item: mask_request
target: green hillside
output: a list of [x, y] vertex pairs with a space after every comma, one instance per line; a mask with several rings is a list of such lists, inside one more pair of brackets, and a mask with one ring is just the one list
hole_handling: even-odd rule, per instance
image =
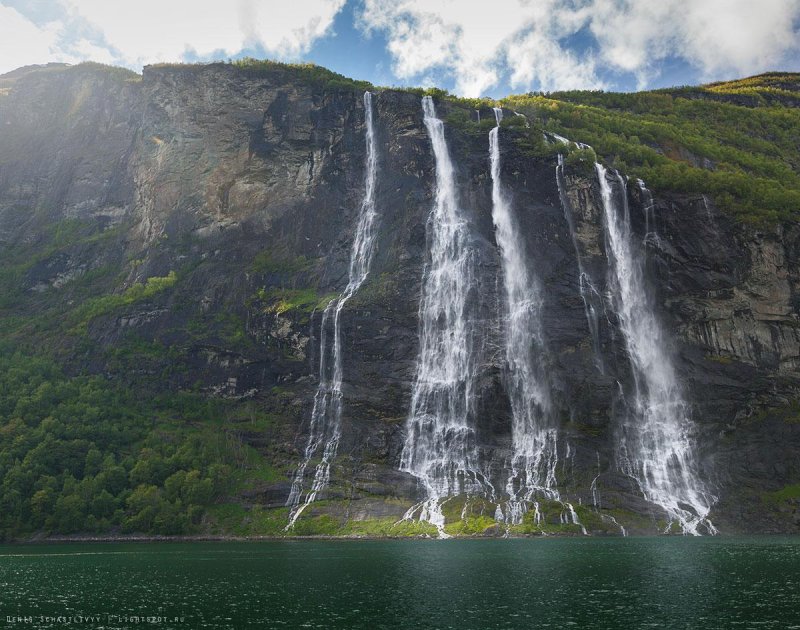
[[699, 87], [686, 87], [634, 93], [614, 93], [598, 91], [577, 91], [511, 96], [503, 100], [504, 105], [526, 115], [536, 128], [554, 131], [573, 140], [591, 145], [602, 159], [630, 175], [642, 178], [655, 191], [704, 193], [712, 196], [719, 207], [748, 222], [765, 223], [797, 219], [800, 214], [800, 102], [800, 74], [772, 73], [749, 78]]

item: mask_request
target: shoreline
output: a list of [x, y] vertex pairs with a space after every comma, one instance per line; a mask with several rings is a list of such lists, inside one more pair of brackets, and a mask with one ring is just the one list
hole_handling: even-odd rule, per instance
[[[557, 533], [529, 535], [487, 536], [475, 535], [453, 536], [447, 539], [424, 535], [410, 536], [326, 535], [286, 536], [266, 535], [242, 536], [221, 534], [173, 535], [89, 535], [45, 536], [3, 541], [0, 545], [17, 546], [83, 543], [185, 543], [208, 542], [264, 542], [285, 541], [289, 542], [306, 541], [404, 541], [477, 540], [495, 540], [592, 539], [623, 539], [623, 536], [604, 536]], [[698, 537], [675, 534], [670, 535], [658, 534], [635, 534], [624, 537], [637, 539], [652, 538], [727, 539], [751, 536], [782, 537], [796, 537], [800, 534], [765, 532], [763, 533], [743, 533]]]
[[319, 540], [338, 541], [386, 541], [409, 540], [492, 540], [563, 538], [623, 538], [620, 536], [586, 536], [570, 534], [551, 534], [490, 536], [472, 535], [456, 536], [446, 539], [426, 535], [406, 536], [334, 535], [288, 535], [284, 536], [266, 535], [243, 536], [220, 534], [176, 535], [121, 535], [74, 535], [33, 537], [0, 542], [0, 545], [35, 545], [81, 543], [127, 543], [131, 542], [152, 543], [219, 542], [257, 542]]

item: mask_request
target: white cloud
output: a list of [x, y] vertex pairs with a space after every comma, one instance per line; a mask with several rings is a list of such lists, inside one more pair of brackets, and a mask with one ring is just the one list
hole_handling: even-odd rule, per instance
[[778, 69], [788, 60], [796, 66], [800, 57], [800, 37], [796, 29], [800, 16], [800, 0], [493, 0], [490, 4], [458, 0], [362, 0], [301, 0], [294, 2], [263, 0], [49, 0], [50, 11], [33, 11], [33, 6], [13, 0], [17, 10], [7, 6], [12, 0], [0, 0], [0, 72], [34, 62], [92, 60], [138, 68], [148, 63], [234, 56], [249, 48], [263, 49], [269, 56], [285, 59], [302, 58], [318, 39], [330, 33], [335, 18], [347, 1], [361, 9], [356, 22], [361, 31], [385, 36], [395, 78], [417, 82], [451, 78], [459, 94], [479, 95], [508, 82], [515, 90], [540, 89], [599, 88], [620, 75], [631, 74], [646, 88], [666, 58], [680, 57], [699, 70], [706, 80]]
[[112, 65], [117, 61], [116, 57], [107, 47], [101, 46], [85, 38], [81, 38], [75, 42], [65, 46], [75, 58], [81, 61], [89, 60], [101, 63]]
[[598, 78], [594, 56], [586, 56], [583, 60], [570, 51], [566, 51], [544, 33], [533, 30], [507, 46], [507, 56], [511, 70], [510, 83], [514, 89], [525, 90], [535, 85], [541, 90], [547, 91], [577, 89], [602, 89], [606, 87], [605, 83]]
[[[495, 0], [489, 5], [473, 5], [456, 0], [397, 0], [390, 3], [383, 0], [366, 0], [358, 23], [365, 32], [383, 31], [388, 39], [388, 49], [394, 60], [394, 70], [399, 79], [411, 79], [433, 69], [440, 68], [452, 72], [456, 85], [456, 91], [468, 95], [479, 95], [497, 84], [504, 66], [519, 67], [516, 77], [521, 81], [539, 80], [542, 76], [558, 84], [565, 72], [594, 80], [592, 66], [566, 53], [558, 42], [558, 38], [574, 33], [583, 18], [581, 11], [559, 12], [560, 3], [555, 0], [526, 1], [518, 0]], [[537, 53], [534, 45], [546, 42], [548, 55], [563, 57], [555, 62]], [[562, 16], [561, 21], [550, 19], [553, 15]]]
[[631, 0], [593, 0], [590, 30], [598, 40], [601, 59], [616, 69], [635, 73], [644, 79], [654, 72], [657, 62], [672, 55], [685, 59], [709, 78], [723, 74], [741, 75], [760, 72], [782, 62], [786, 55], [798, 52], [798, 37], [793, 24], [800, 16], [800, 0], [693, 0], [660, 0], [656, 3]]
[[37, 25], [16, 10], [3, 5], [0, 0], [0, 72], [28, 64], [55, 61], [75, 62], [85, 60], [119, 64], [138, 69], [148, 63], [178, 61], [194, 58], [235, 56], [245, 49], [260, 46], [271, 56], [283, 59], [297, 59], [308, 51], [315, 41], [329, 33], [335, 17], [347, 0], [304, 0], [294, 3], [263, 0], [57, 0], [61, 17], [45, 25]]
[[133, 67], [163, 61], [182, 61], [189, 55], [208, 57], [214, 55], [233, 56], [254, 45], [260, 45], [271, 55], [281, 58], [297, 58], [309, 49], [314, 42], [328, 32], [346, 0], [305, 0], [301, 3], [279, 3], [266, 0], [236, 0], [229, 2], [218, 0], [145, 0], [117, 2], [106, 0], [61, 0], [72, 21], [84, 21], [99, 35], [94, 50], [98, 54], [103, 46], [121, 63]]
[[800, 16], [800, 0], [708, 0], [690, 6], [685, 24], [681, 30], [684, 56], [699, 65], [707, 74], [730, 71], [746, 74], [770, 69], [771, 65], [780, 61], [786, 52], [799, 53], [798, 36], [793, 27]]
[[[359, 24], [365, 32], [381, 31], [385, 34], [397, 77], [411, 80], [437, 69], [451, 73], [458, 93], [475, 96], [498, 84], [505, 75], [515, 89], [544, 89], [597, 88], [605, 85], [598, 75], [602, 68], [618, 73], [633, 73], [643, 87], [658, 71], [658, 63], [669, 57], [681, 57], [709, 78], [725, 74], [745, 74], [763, 71], [800, 52], [795, 24], [800, 17], [800, 0], [555, 0], [494, 0], [488, 5], [449, 0], [365, 0]], [[592, 53], [582, 54], [569, 50], [564, 42], [575, 35], [593, 44]]]
[[0, 74], [7, 72], [23, 65], [66, 60], [64, 55], [57, 50], [57, 40], [59, 29], [58, 23], [51, 23], [41, 27], [34, 24], [14, 9], [0, 4]]

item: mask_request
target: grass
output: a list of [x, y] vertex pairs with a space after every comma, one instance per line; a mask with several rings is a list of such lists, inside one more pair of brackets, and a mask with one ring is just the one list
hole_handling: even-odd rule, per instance
[[359, 521], [349, 521], [343, 529], [344, 535], [353, 536], [394, 537], [419, 537], [423, 536], [434, 537], [438, 535], [436, 527], [426, 522], [403, 520], [398, 520], [391, 518], [377, 518]]
[[800, 501], [800, 483], [786, 485], [779, 490], [767, 493], [762, 495], [765, 502], [775, 505], [792, 501]]
[[91, 320], [119, 309], [150, 298], [174, 286], [178, 279], [177, 273], [170, 271], [168, 275], [163, 277], [151, 277], [142, 283], [135, 283], [122, 293], [105, 295], [91, 299], [85, 302], [71, 313], [71, 318], [74, 323], [73, 329], [77, 332], [85, 332]]
[[315, 288], [293, 289], [272, 288], [274, 289], [260, 289], [257, 295], [258, 299], [267, 304], [269, 311], [281, 315], [293, 311], [308, 314], [316, 310], [323, 309], [339, 294], [334, 293], [319, 294]]
[[211, 506], [207, 511], [206, 519], [211, 533], [226, 535], [247, 536], [285, 536], [284, 529], [288, 521], [288, 508], [279, 508], [267, 510], [257, 505], [249, 508], [237, 503], [224, 503]]
[[293, 256], [287, 252], [278, 250], [266, 250], [256, 255], [251, 264], [251, 270], [256, 273], [269, 274], [280, 274], [291, 275], [306, 272], [312, 269], [315, 263], [304, 256]]

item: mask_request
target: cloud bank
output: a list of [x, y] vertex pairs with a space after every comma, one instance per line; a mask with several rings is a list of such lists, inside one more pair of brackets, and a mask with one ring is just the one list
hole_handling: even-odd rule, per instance
[[474, 97], [500, 86], [518, 91], [615, 87], [624, 78], [646, 88], [667, 63], [676, 60], [693, 68], [702, 79], [739, 76], [776, 68], [800, 58], [800, 0], [513, 0], [494, 0], [490, 3], [461, 0], [301, 0], [291, 3], [263, 0], [0, 0], [0, 73], [28, 63], [92, 60], [140, 69], [145, 64], [163, 61], [189, 61], [235, 57], [254, 50], [276, 59], [293, 60], [306, 58], [320, 39], [332, 36], [334, 21], [348, 2], [357, 31], [332, 41], [346, 51], [354, 36], [373, 37], [386, 46], [376, 64], [390, 62], [397, 82], [452, 84], [456, 92]]
[[453, 75], [457, 92], [474, 97], [496, 85], [505, 74], [513, 88], [561, 89], [606, 87], [604, 76], [615, 73], [632, 73], [643, 87], [657, 71], [660, 62], [672, 57], [684, 60], [708, 77], [726, 72], [737, 75], [759, 72], [799, 52], [797, 24], [800, 17], [800, 0], [574, 0], [500, 0], [472, 5], [456, 0], [365, 0], [358, 23], [365, 34], [385, 33], [397, 76], [404, 80], [436, 72]]
[[0, 0], [0, 54], [0, 72], [28, 63], [89, 60], [120, 64], [137, 69], [147, 64], [234, 56], [247, 49], [260, 48], [270, 57], [282, 59], [297, 59], [310, 49], [314, 42], [329, 32], [335, 17], [347, 0], [302, 0], [294, 3], [252, 0], [54, 0], [59, 18], [39, 26], [8, 6], [9, 2]]

